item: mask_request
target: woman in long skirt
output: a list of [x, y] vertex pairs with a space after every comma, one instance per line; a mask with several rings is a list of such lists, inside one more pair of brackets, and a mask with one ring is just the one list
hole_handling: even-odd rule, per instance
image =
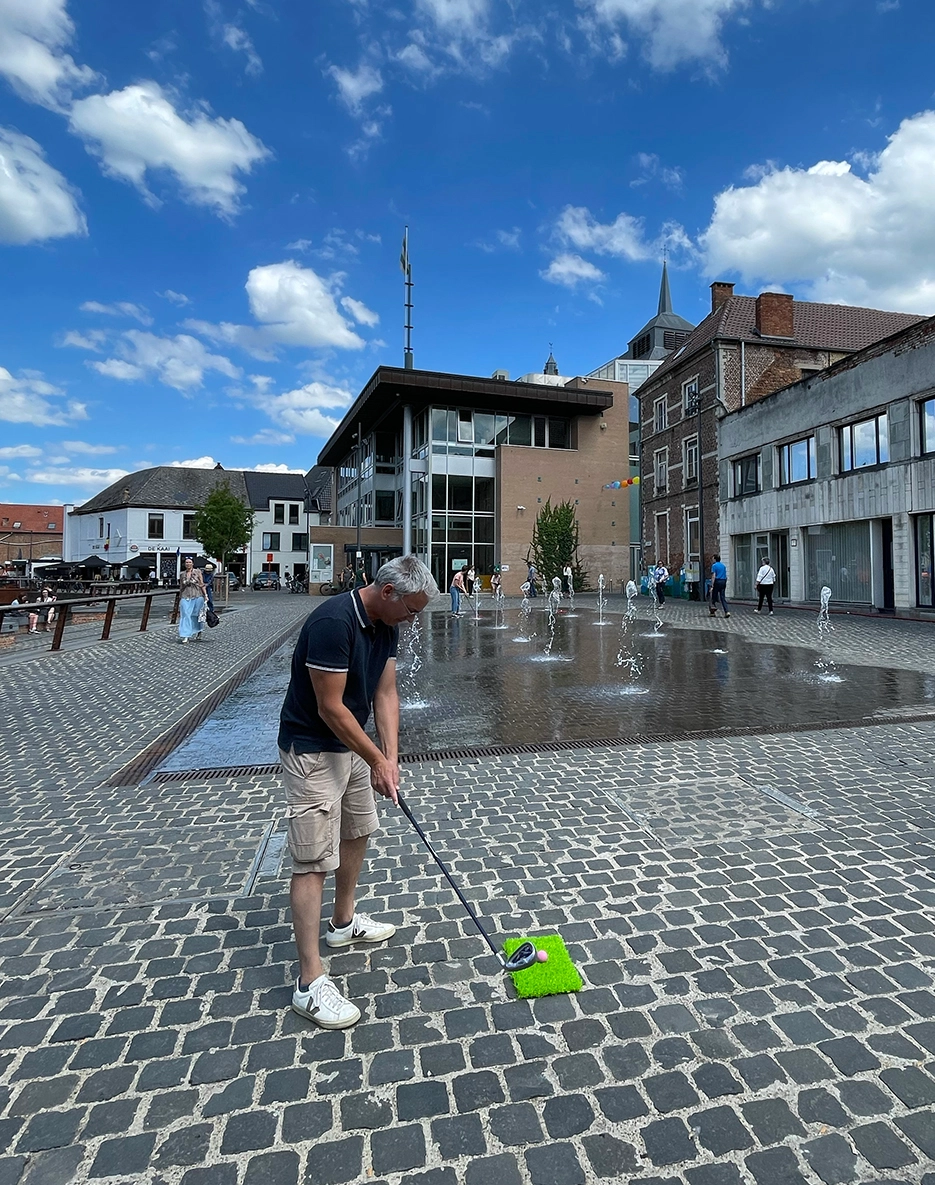
[[206, 602], [206, 595], [203, 575], [200, 569], [195, 568], [191, 559], [186, 559], [184, 570], [181, 575], [180, 582], [179, 622], [178, 629], [181, 642], [186, 643], [193, 637], [200, 641], [204, 623], [203, 618]]

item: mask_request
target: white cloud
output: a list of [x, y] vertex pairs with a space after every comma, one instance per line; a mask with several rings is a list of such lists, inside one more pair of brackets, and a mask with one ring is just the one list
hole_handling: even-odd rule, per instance
[[213, 457], [206, 455], [197, 458], [179, 461], [173, 461], [166, 463], [170, 467], [208, 469], [215, 469], [218, 463]]
[[50, 384], [35, 372], [27, 372], [15, 377], [0, 365], [0, 420], [16, 423], [26, 423], [38, 426], [60, 426], [75, 420], [87, 419], [86, 405], [75, 401], [66, 401], [64, 405], [52, 401], [63, 394], [62, 389]]
[[188, 200], [225, 216], [236, 214], [244, 187], [237, 175], [250, 173], [253, 167], [271, 154], [237, 119], [213, 118], [203, 104], [182, 115], [158, 83], [145, 81], [105, 95], [90, 96], [75, 103], [70, 114], [70, 128], [84, 140], [88, 151], [100, 157], [106, 173], [135, 185], [149, 202], [156, 202], [147, 185], [147, 173], [164, 170], [175, 176]]
[[554, 229], [555, 237], [563, 244], [582, 250], [591, 250], [597, 253], [615, 256], [634, 261], [646, 260], [653, 254], [652, 246], [645, 240], [642, 221], [625, 213], [619, 214], [612, 224], [600, 224], [587, 208], [568, 205], [562, 212]]
[[67, 467], [28, 471], [25, 479], [31, 482], [48, 485], [78, 486], [98, 490], [104, 489], [120, 478], [126, 476], [128, 471], [119, 468], [101, 469], [82, 467], [66, 468]]
[[300, 474], [306, 472], [303, 469], [290, 467], [283, 463], [270, 463], [259, 464], [251, 467], [244, 467], [246, 471], [272, 473], [283, 473]]
[[788, 285], [805, 285], [811, 299], [862, 304], [928, 314], [935, 312], [935, 112], [926, 111], [903, 121], [862, 178], [845, 161], [821, 161], [809, 168], [773, 167], [758, 171], [754, 184], [728, 189], [717, 196], [712, 220], [700, 239], [706, 272], [713, 276], [735, 271], [749, 284], [761, 279]]
[[86, 301], [79, 306], [81, 311], [116, 317], [130, 317], [147, 326], [152, 324], [153, 319], [145, 307], [129, 302], [123, 301], [106, 304], [96, 301]]
[[0, 241], [16, 245], [70, 236], [83, 236], [87, 234], [86, 221], [77, 204], [77, 194], [62, 175], [47, 163], [40, 145], [28, 137], [8, 129], [0, 129]]
[[640, 152], [636, 156], [636, 162], [641, 171], [639, 176], [630, 182], [630, 187], [639, 187], [655, 180], [659, 181], [666, 187], [674, 191], [682, 190], [684, 179], [683, 172], [679, 166], [665, 166], [657, 154]]
[[93, 352], [100, 352], [107, 337], [106, 332], [99, 330], [91, 330], [84, 333], [70, 329], [64, 335], [61, 342], [62, 347], [72, 347], [87, 350]]
[[106, 445], [92, 444], [81, 441], [62, 441], [62, 448], [68, 450], [73, 453], [77, 453], [85, 455], [107, 455], [112, 454], [118, 451], [115, 446]]
[[604, 273], [592, 263], [573, 253], [562, 253], [552, 260], [546, 270], [540, 272], [541, 277], [550, 282], [573, 288], [582, 282], [593, 283], [606, 279]]
[[351, 391], [328, 382], [316, 380], [296, 389], [276, 395], [268, 389], [268, 381], [253, 375], [255, 390], [237, 392], [244, 400], [265, 413], [273, 422], [290, 432], [308, 435], [328, 437], [332, 434], [353, 398]]
[[21, 476], [15, 472], [8, 466], [4, 465], [0, 465], [0, 478], [4, 479], [5, 484], [23, 480]]
[[217, 0], [206, 0], [205, 9], [210, 22], [212, 35], [224, 46], [236, 53], [244, 53], [246, 60], [244, 68], [247, 75], [256, 76], [263, 72], [263, 64], [255, 49], [248, 33], [238, 25], [224, 21], [222, 5]]
[[326, 72], [336, 83], [339, 96], [345, 105], [352, 114], [359, 117], [362, 113], [365, 101], [373, 95], [382, 92], [384, 84], [380, 70], [362, 61], [356, 71], [347, 70], [331, 64]]
[[168, 289], [163, 292], [158, 294], [163, 298], [179, 306], [185, 306], [191, 303], [190, 299], [184, 294]]
[[34, 446], [25, 445], [9, 446], [0, 447], [0, 458], [5, 460], [17, 458], [35, 458], [42, 455], [42, 450]]
[[261, 430], [249, 437], [235, 436], [231, 438], [231, 442], [239, 444], [282, 445], [294, 443], [295, 439], [294, 434], [279, 431], [269, 428]]
[[92, 361], [87, 364], [103, 375], [120, 380], [131, 381], [154, 376], [165, 385], [184, 393], [203, 386], [205, 371], [213, 370], [232, 378], [240, 377], [240, 370], [224, 356], [209, 353], [202, 342], [186, 333], [164, 338], [148, 332], [130, 330], [123, 334], [117, 348], [117, 357], [101, 362]]
[[301, 238], [286, 245], [286, 250], [293, 251], [300, 253], [306, 253], [313, 244], [313, 240]]
[[145, 370], [141, 367], [118, 359], [112, 358], [102, 362], [90, 362], [90, 366], [103, 376], [123, 381], [129, 381], [142, 380], [145, 376]]
[[78, 65], [64, 51], [72, 38], [75, 29], [66, 11], [66, 0], [4, 0], [0, 5], [0, 71], [20, 97], [59, 110], [67, 101], [72, 89], [92, 82], [96, 74], [87, 67]]
[[319, 348], [361, 349], [365, 344], [339, 312], [335, 297], [343, 278], [339, 273], [325, 280], [313, 270], [291, 261], [260, 266], [251, 270], [245, 285], [251, 310], [260, 327], [223, 323], [216, 325], [200, 321], [185, 322], [187, 327], [212, 341], [237, 345], [260, 358], [271, 358], [279, 345]]
[[342, 307], [359, 323], [374, 328], [380, 321], [379, 315], [368, 308], [361, 302], [349, 297], [343, 297], [340, 302]]
[[656, 69], [669, 70], [683, 63], [699, 61], [712, 68], [724, 66], [728, 58], [720, 37], [727, 18], [746, 10], [752, 0], [579, 0], [584, 13], [582, 23], [593, 45], [617, 57], [627, 50], [616, 31], [621, 27], [628, 29], [643, 40], [648, 61]]

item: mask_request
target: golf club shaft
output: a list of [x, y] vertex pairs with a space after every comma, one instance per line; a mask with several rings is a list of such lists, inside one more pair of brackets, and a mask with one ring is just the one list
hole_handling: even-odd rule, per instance
[[495, 946], [472, 908], [457, 885], [447, 867], [435, 850], [405, 802], [401, 793], [398, 793], [398, 802], [405, 815], [417, 832], [423, 843], [443, 873], [473, 922], [494, 955], [502, 962], [502, 956]]

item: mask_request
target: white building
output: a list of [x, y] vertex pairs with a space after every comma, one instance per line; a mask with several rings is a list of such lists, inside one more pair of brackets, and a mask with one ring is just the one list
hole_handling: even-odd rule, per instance
[[226, 484], [234, 495], [254, 509], [256, 516], [253, 538], [245, 552], [228, 557], [228, 567], [245, 581], [264, 570], [303, 576], [309, 567], [309, 530], [330, 521], [330, 472], [313, 469], [306, 475], [225, 470], [219, 466], [211, 470], [163, 466], [126, 475], [79, 507], [65, 506], [63, 553], [64, 562], [78, 562], [94, 555], [116, 566], [137, 563], [156, 570], [160, 581], [175, 582], [185, 558], [194, 558], [202, 551], [192, 531], [195, 514], [216, 487]]

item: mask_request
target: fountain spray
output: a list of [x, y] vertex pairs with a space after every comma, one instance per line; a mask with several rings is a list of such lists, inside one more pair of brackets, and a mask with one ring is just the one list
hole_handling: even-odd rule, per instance
[[592, 624], [599, 626], [603, 626], [606, 624], [604, 620], [604, 613], [606, 606], [606, 599], [604, 591], [605, 585], [605, 579], [602, 572], [598, 577], [598, 621]]
[[830, 620], [830, 602], [832, 594], [831, 587], [823, 586], [820, 592], [820, 606], [817, 623], [820, 653], [815, 665], [823, 672], [833, 672], [835, 667], [830, 650], [831, 640], [830, 635], [834, 628]]
[[629, 580], [626, 586], [627, 608], [622, 620], [621, 627], [620, 647], [617, 654], [616, 663], [617, 667], [626, 667], [631, 678], [635, 678], [640, 675], [642, 667], [641, 661], [633, 646], [632, 639], [632, 632], [637, 618], [636, 599], [638, 595], [638, 588], [633, 580]]
[[560, 577], [553, 577], [551, 590], [548, 599], [548, 619], [549, 639], [544, 652], [548, 657], [551, 653], [554, 642], [556, 616], [556, 612], [562, 598]]

